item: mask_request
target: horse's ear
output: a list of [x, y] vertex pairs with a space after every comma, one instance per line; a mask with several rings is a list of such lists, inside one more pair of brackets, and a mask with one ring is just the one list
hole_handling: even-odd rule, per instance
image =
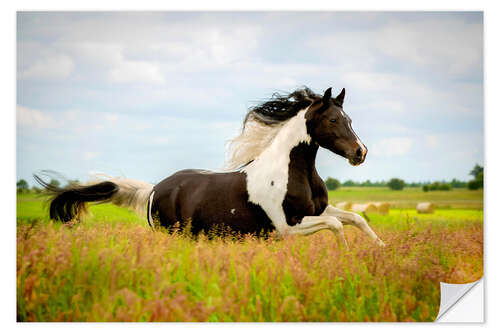
[[330, 104], [331, 94], [331, 92], [332, 88], [330, 87], [325, 91], [323, 96], [322, 99], [322, 103], [321, 107], [317, 110], [318, 113], [322, 113], [323, 111], [327, 110]]
[[331, 87], [326, 90], [322, 99], [324, 105], [328, 105], [331, 98], [332, 89]]
[[341, 107], [343, 105], [345, 93], [345, 88], [343, 88], [341, 92], [335, 99]]

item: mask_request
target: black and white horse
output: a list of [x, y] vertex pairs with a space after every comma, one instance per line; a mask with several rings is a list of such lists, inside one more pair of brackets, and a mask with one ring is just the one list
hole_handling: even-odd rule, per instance
[[241, 134], [232, 141], [232, 153], [227, 167], [233, 171], [217, 172], [191, 169], [179, 171], [155, 185], [129, 179], [113, 178], [91, 184], [71, 186], [60, 189], [51, 186], [35, 176], [54, 196], [50, 205], [50, 218], [67, 222], [72, 220], [84, 209], [87, 202], [111, 202], [117, 205], [129, 207], [146, 213], [149, 224], [153, 227], [170, 227], [179, 222], [181, 227], [189, 223], [194, 234], [222, 226], [241, 233], [259, 233], [275, 230], [281, 235], [294, 234], [308, 235], [324, 229], [333, 231], [341, 243], [347, 245], [343, 231], [343, 224], [356, 226], [380, 245], [385, 245], [362, 217], [354, 213], [341, 210], [328, 204], [328, 192], [314, 165], [318, 148], [322, 147], [346, 158], [353, 165], [360, 165], [365, 159], [368, 150], [352, 129], [351, 120], [343, 110], [344, 88], [336, 98], [331, 98], [331, 88], [327, 89], [323, 96], [317, 95], [307, 88], [303, 88], [285, 96], [275, 94], [272, 99], [256, 107], [250, 109], [245, 118]]

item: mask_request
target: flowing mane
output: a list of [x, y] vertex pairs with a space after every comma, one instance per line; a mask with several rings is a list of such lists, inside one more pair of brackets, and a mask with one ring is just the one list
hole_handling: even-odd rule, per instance
[[309, 106], [316, 100], [321, 97], [308, 88], [304, 87], [289, 94], [282, 95], [278, 93], [274, 93], [271, 99], [261, 104], [250, 108], [245, 117], [242, 129], [241, 134], [229, 141], [228, 150], [230, 154], [225, 166], [226, 170], [232, 170], [249, 163], [262, 153], [262, 152], [273, 140], [279, 131], [288, 120], [296, 115], [301, 110]]

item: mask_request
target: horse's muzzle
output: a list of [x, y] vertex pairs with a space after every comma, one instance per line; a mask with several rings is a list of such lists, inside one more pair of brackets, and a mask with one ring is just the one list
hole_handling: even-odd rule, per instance
[[348, 159], [349, 163], [354, 166], [357, 166], [363, 163], [364, 162], [364, 158], [355, 158], [351, 159]]
[[366, 156], [367, 150], [365, 147], [360, 147], [355, 151], [354, 155], [349, 158], [348, 159], [350, 164], [354, 166], [356, 166], [362, 164], [364, 161]]

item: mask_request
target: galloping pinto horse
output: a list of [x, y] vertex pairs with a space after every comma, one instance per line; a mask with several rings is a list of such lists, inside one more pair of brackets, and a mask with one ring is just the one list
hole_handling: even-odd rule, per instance
[[343, 110], [345, 89], [334, 99], [331, 95], [331, 88], [327, 89], [322, 96], [314, 93], [307, 87], [286, 95], [275, 94], [272, 99], [249, 110], [245, 118], [241, 134], [232, 141], [232, 154], [228, 164], [228, 171], [216, 172], [192, 169], [179, 171], [155, 185], [129, 179], [115, 178], [86, 185], [75, 185], [60, 189], [43, 182], [38, 176], [34, 177], [54, 195], [50, 205], [50, 217], [67, 223], [85, 209], [87, 202], [111, 202], [117, 205], [129, 207], [146, 213], [149, 224], [153, 227], [170, 227], [177, 223], [183, 226], [190, 222], [193, 234], [223, 226], [239, 233], [258, 233], [276, 230], [280, 235], [295, 234], [308, 235], [324, 229], [333, 230], [341, 244], [347, 244], [343, 231], [343, 224], [352, 225], [360, 229], [381, 246], [385, 245], [359, 214], [341, 210], [328, 204], [328, 192], [314, 165], [318, 148], [322, 147], [344, 157], [353, 165], [360, 165], [365, 159], [368, 150], [352, 129], [351, 120]]

